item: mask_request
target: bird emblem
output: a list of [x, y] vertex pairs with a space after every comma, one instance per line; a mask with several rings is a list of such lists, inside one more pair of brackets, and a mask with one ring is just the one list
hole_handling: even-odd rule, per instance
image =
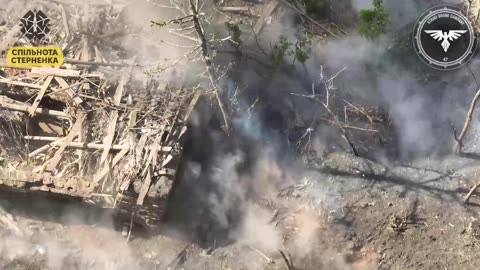
[[466, 30], [449, 30], [448, 32], [444, 32], [441, 30], [425, 30], [426, 33], [436, 40], [440, 41], [443, 40], [441, 44], [442, 47], [445, 52], [447, 52], [450, 46], [450, 42], [448, 41], [454, 41], [460, 37], [465, 33], [468, 31]]

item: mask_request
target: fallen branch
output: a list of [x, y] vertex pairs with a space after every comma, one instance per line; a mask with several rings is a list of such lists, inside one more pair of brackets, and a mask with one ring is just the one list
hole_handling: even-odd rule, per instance
[[215, 7], [219, 10], [225, 12], [248, 12], [249, 10], [249, 8], [247, 7]]
[[467, 195], [464, 200], [464, 203], [467, 204], [470, 198], [473, 194], [478, 188], [479, 186], [480, 188], [480, 183], [477, 183], [477, 184], [473, 186]]
[[287, 269], [290, 270], [295, 270], [295, 269], [292, 262], [291, 258], [289, 259], [282, 250], [279, 250], [279, 251], [287, 266]]
[[455, 147], [455, 152], [457, 153], [461, 153], [462, 151], [464, 138], [471, 124], [473, 113], [479, 98], [480, 98], [480, 89], [479, 89], [472, 100], [468, 111], [465, 120], [463, 128], [461, 132], [456, 140], [457, 143]]

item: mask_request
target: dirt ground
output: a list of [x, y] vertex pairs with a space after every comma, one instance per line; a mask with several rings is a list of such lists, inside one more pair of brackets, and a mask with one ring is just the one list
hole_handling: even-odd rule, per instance
[[[272, 205], [262, 207], [271, 212], [273, 219], [287, 236], [290, 227], [295, 221], [297, 232], [307, 232], [305, 241], [314, 243], [314, 247], [301, 257], [291, 256], [295, 269], [479, 269], [480, 260], [477, 255], [479, 250], [479, 238], [478, 207], [480, 198], [478, 194], [473, 196], [469, 205], [464, 205], [463, 198], [477, 178], [478, 162], [473, 158], [446, 157], [441, 161], [420, 160], [409, 164], [387, 166], [343, 153], [333, 153], [304, 171], [304, 182], [280, 191], [278, 200]], [[184, 269], [287, 269], [279, 252], [266, 253], [255, 247], [238, 242], [216, 248], [202, 248], [195, 244], [182, 241], [173, 228], [166, 226], [163, 234], [147, 236], [133, 233], [128, 239], [118, 230], [114, 230], [107, 215], [88, 218], [81, 217], [75, 207], [67, 206], [61, 210], [56, 217], [51, 213], [41, 217], [29, 217], [26, 208], [9, 200], [9, 211], [2, 216], [11, 216], [19, 230], [3, 230], [0, 248], [1, 269], [175, 269], [175, 264], [180, 263]], [[300, 254], [287, 240], [285, 246], [285, 253]], [[301, 238], [304, 236], [293, 233], [293, 237]]]

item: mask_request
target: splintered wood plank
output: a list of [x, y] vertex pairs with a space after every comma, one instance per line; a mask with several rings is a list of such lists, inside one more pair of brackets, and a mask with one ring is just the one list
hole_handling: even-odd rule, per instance
[[116, 126], [118, 120], [119, 114], [118, 116], [118, 111], [113, 111], [110, 116], [110, 118], [107, 129], [107, 134], [104, 139], [103, 142], [105, 146], [102, 153], [100, 160], [100, 164], [103, 164], [107, 158], [111, 148], [111, 146], [113, 142]]
[[122, 158], [129, 152], [130, 148], [130, 147], [128, 144], [124, 146], [124, 147], [113, 159], [111, 163], [112, 164], [106, 164], [101, 171], [94, 175], [93, 182], [96, 184], [98, 184], [102, 178], [106, 176], [106, 175], [110, 170], [111, 168], [115, 167]]
[[180, 132], [177, 139], [180, 139], [185, 133], [187, 129], [187, 123], [190, 117], [190, 116], [194, 109], [202, 93], [201, 91], [197, 91], [194, 95], [190, 103], [182, 120], [183, 120], [182, 126], [181, 127]]
[[128, 132], [129, 138], [133, 145], [135, 138], [135, 133], [133, 130], [133, 129], [135, 125], [136, 124], [138, 111], [136, 110], [135, 110], [131, 112], [129, 116], [128, 128]]
[[[130, 145], [132, 150], [132, 154], [135, 158], [135, 154], [137, 150], [137, 149], [134, 148], [135, 144], [135, 133], [133, 130], [137, 120], [138, 111], [137, 110], [133, 110], [129, 115], [128, 130], [128, 136], [130, 141]], [[121, 191], [125, 191], [130, 185], [131, 181], [131, 177], [126, 177], [122, 183], [118, 186], [118, 190]], [[127, 172], [127, 174], [131, 173], [135, 173], [133, 171], [136, 165], [135, 162], [133, 164], [129, 164], [129, 168], [127, 168], [133, 172]]]
[[[113, 142], [116, 126], [118, 118], [118, 111], [115, 110], [111, 113], [110, 118], [109, 125], [107, 128], [107, 133], [104, 139], [104, 143], [106, 146], [103, 151], [100, 160], [100, 164], [103, 164], [107, 158], [110, 150], [110, 146]], [[121, 97], [123, 93], [125, 85], [129, 78], [133, 67], [127, 67], [124, 71], [115, 91], [114, 96], [114, 105], [116, 106], [120, 105]]]
[[145, 175], [149, 168], [151, 163], [156, 164], [157, 162], [157, 158], [158, 152], [161, 147], [161, 138], [162, 138], [165, 131], [165, 125], [163, 125], [160, 132], [156, 137], [151, 147], [150, 152], [145, 165], [142, 175]]
[[199, 99], [202, 94], [202, 92], [200, 91], [196, 91], [188, 107], [183, 119], [183, 123], [186, 123], [188, 120]]
[[146, 142], [148, 138], [149, 137], [145, 134], [143, 134], [140, 138], [137, 144], [135, 151], [135, 160], [137, 163], [141, 163], [142, 159], [142, 153], [145, 147]]
[[29, 116], [34, 116], [35, 114], [35, 112], [45, 93], [53, 79], [53, 76], [48, 76], [46, 80], [44, 82], [32, 105], [29, 107], [28, 112], [31, 115]]
[[86, 114], [82, 114], [77, 120], [73, 126], [69, 134], [66, 136], [64, 141], [56, 152], [53, 158], [48, 161], [47, 160], [48, 164], [46, 169], [47, 173], [52, 174], [62, 157], [62, 155], [66, 148], [73, 140], [78, 134], [82, 127], [84, 119], [86, 118]]
[[151, 170], [149, 170], [144, 180], [137, 199], [137, 205], [143, 205], [144, 201], [145, 198], [148, 192], [152, 181], [151, 176]]
[[49, 67], [32, 67], [30, 73], [36, 75], [40, 75], [49, 76], [49, 75], [57, 77], [80, 77], [80, 71], [74, 70], [64, 69]]
[[65, 80], [61, 77], [55, 77], [55, 81], [63, 88], [57, 92], [59, 92], [65, 89], [65, 91], [69, 96], [69, 97], [73, 99], [74, 103], [78, 105], [82, 103], [83, 101], [71, 88]]

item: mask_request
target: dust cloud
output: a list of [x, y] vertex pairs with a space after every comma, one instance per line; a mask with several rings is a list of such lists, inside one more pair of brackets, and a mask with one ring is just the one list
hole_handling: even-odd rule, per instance
[[[312, 194], [310, 202], [293, 200], [288, 202], [278, 196], [280, 189], [300, 184], [306, 172], [300, 161], [289, 155], [286, 144], [271, 128], [272, 122], [259, 112], [241, 113], [232, 121], [240, 132], [237, 136], [247, 142], [239, 143], [223, 137], [218, 129], [210, 128], [207, 123], [210, 118], [198, 110], [193, 117], [193, 133], [199, 133], [198, 138], [191, 140], [197, 157], [187, 156], [182, 169], [183, 178], [172, 207], [175, 213], [169, 222], [176, 234], [209, 246], [216, 244], [221, 248], [230, 245], [247, 249], [257, 249], [271, 256], [278, 256], [278, 250], [287, 249], [300, 258], [309, 258], [320, 252], [319, 258], [328, 257], [335, 251], [317, 249], [325, 247], [316, 238], [324, 226], [326, 214], [311, 204], [325, 197], [321, 187]], [[290, 92], [309, 94], [311, 83], [318, 79], [320, 69], [324, 68], [332, 74], [343, 68], [348, 67], [338, 78], [339, 91], [387, 109], [398, 132], [400, 155], [404, 157], [432, 155], [449, 149], [452, 135], [451, 124], [458, 125], [463, 116], [465, 104], [477, 87], [468, 69], [463, 68], [447, 75], [435, 82], [419, 83], [417, 71], [411, 69], [409, 63], [399, 63], [398, 59], [402, 57], [388, 54], [393, 45], [390, 38], [372, 42], [352, 33], [347, 37], [335, 40], [313, 42], [311, 57], [304, 66], [297, 63], [297, 68], [305, 70], [308, 75], [287, 77], [284, 73], [273, 75], [269, 82], [256, 82], [252, 69], [244, 67], [241, 73], [248, 78], [254, 96], [263, 95], [282, 102], [291, 98]], [[169, 1], [157, 1], [155, 6], [145, 1], [131, 0], [124, 16], [125, 23], [139, 29], [138, 35], [123, 37], [121, 42], [141, 63], [164, 71], [154, 74], [169, 83], [182, 84], [205, 83], [198, 75], [203, 67], [200, 59], [193, 63], [186, 58], [176, 64], [174, 59], [182, 58], [197, 45], [192, 41], [172, 34], [167, 27], [151, 27], [151, 21], [169, 20], [178, 16], [174, 9], [161, 7]], [[131, 249], [123, 239], [102, 230], [98, 232], [108, 239], [100, 243], [95, 235], [79, 235], [75, 245], [81, 247], [75, 269], [139, 269]], [[53, 269], [70, 269], [64, 259], [72, 256], [61, 243], [43, 238], [36, 243], [12, 236], [5, 236], [0, 244], [0, 254], [9, 260], [19, 257], [32, 257], [40, 249], [47, 253], [47, 266]], [[416, 1], [391, 1], [385, 3], [392, 16], [392, 27], [387, 37], [395, 36], [402, 29], [407, 29], [427, 4]], [[297, 35], [296, 14], [286, 11], [287, 16], [269, 25], [261, 41], [267, 48], [282, 35], [293, 41]], [[297, 210], [286, 222], [296, 229], [294, 240], [284, 241], [285, 231], [272, 220], [274, 211], [281, 204]], [[316, 131], [313, 139], [317, 149], [325, 149], [332, 139], [338, 139], [329, 128]], [[281, 122], [290, 122], [289, 113], [282, 111], [272, 118]], [[371, 1], [354, 1], [356, 9], [371, 7]], [[7, 0], [6, 10], [18, 11], [18, 4]], [[336, 209], [340, 206], [332, 201], [323, 206], [328, 209]], [[277, 88], [279, 85], [293, 89], [281, 89], [289, 95], [281, 97]], [[96, 268], [91, 268], [90, 261], [104, 261]], [[235, 85], [236, 81], [228, 77], [223, 85]], [[319, 186], [323, 180], [312, 177], [308, 179]], [[341, 269], [347, 269], [343, 261], [333, 263]], [[248, 107], [253, 103], [246, 99], [239, 102]], [[418, 61], [413, 51], [409, 51], [412, 62]], [[480, 63], [472, 61], [471, 66], [474, 71]], [[315, 108], [302, 108], [310, 113]], [[26, 9], [28, 1], [23, 1]]]

